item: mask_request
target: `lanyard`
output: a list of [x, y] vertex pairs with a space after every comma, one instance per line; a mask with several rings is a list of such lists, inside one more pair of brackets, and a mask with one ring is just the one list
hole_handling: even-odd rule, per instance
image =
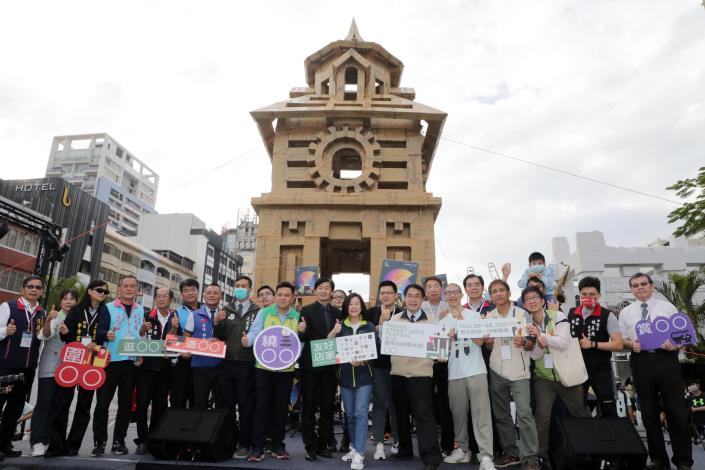
[[84, 313], [87, 325], [87, 332], [89, 332], [91, 327], [95, 322], [97, 318], [98, 314], [98, 310], [97, 308], [95, 314], [91, 317], [88, 309], [84, 309]]
[[30, 315], [30, 313], [27, 309], [23, 302], [22, 306], [25, 313], [25, 314], [29, 330], [31, 334], [33, 331], [32, 321], [36, 315], [36, 314], [39, 310], [39, 306], [37, 305], [34, 310]]
[[538, 326], [541, 332], [545, 334], [547, 332], [550, 319], [549, 318], [545, 310], [543, 312], [543, 321]]

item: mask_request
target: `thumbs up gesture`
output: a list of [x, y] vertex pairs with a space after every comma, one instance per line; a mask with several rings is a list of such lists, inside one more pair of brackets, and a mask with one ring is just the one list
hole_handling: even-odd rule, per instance
[[301, 320], [298, 325], [298, 329], [299, 333], [305, 333], [307, 326], [306, 321], [304, 317], [301, 317]]
[[63, 321], [60, 324], [59, 328], [59, 332], [62, 334], [67, 334], [69, 331], [67, 327]]
[[216, 325], [218, 324], [225, 319], [226, 315], [226, 313], [224, 309], [220, 309], [214, 318], [214, 322]]
[[115, 333], [115, 328], [112, 328], [107, 334], [107, 340], [110, 341], [114, 341], [116, 336]]
[[6, 329], [6, 334], [9, 336], [14, 335], [16, 331], [16, 327], [14, 319], [10, 319]]
[[242, 335], [241, 342], [242, 346], [247, 348], [248, 347], [250, 346], [249, 341], [249, 339], [246, 332], [244, 331], [243, 330]]
[[140, 330], [140, 335], [144, 335], [147, 331], [151, 330], [152, 326], [152, 323], [150, 322], [144, 322]]
[[339, 334], [342, 328], [342, 326], [339, 319], [336, 319], [336, 323], [333, 328], [331, 332], [335, 335]]
[[52, 307], [47, 316], [47, 320], [51, 320], [57, 317], [58, 313], [53, 304]]

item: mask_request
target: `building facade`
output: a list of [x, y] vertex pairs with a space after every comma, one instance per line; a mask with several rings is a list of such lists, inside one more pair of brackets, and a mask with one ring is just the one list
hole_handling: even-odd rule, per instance
[[[41, 238], [39, 232], [28, 227], [33, 220], [38, 225], [51, 222], [49, 218], [30, 209], [25, 208], [10, 200], [0, 196], [0, 303], [16, 298], [21, 291], [23, 279], [32, 274], [37, 264], [37, 258], [41, 242]], [[24, 226], [19, 223], [13, 223], [13, 218], [9, 214], [18, 214], [16, 218], [25, 219], [30, 223]]]
[[98, 275], [105, 229], [108, 222], [108, 206], [91, 195], [81, 190], [76, 186], [58, 177], [24, 180], [0, 180], [0, 195], [22, 206], [45, 216], [55, 224], [63, 228], [63, 238], [60, 242], [69, 244], [70, 249], [54, 273], [56, 277], [65, 277], [78, 276], [79, 280], [85, 284]]
[[646, 247], [616, 247], [607, 245], [603, 233], [598, 231], [591, 232], [577, 232], [576, 241], [572, 252], [566, 237], [555, 237], [552, 241], [553, 258], [556, 263], [562, 263], [570, 268], [565, 288], [566, 299], [575, 299], [579, 279], [588, 276], [598, 277], [602, 284], [602, 303], [611, 308], [619, 308], [634, 300], [629, 288], [629, 277], [636, 272], [648, 273], [656, 282], [668, 282], [668, 275], [672, 273], [684, 274], [705, 265], [705, 240], [699, 239], [678, 238], [658, 241]]
[[242, 257], [234, 254], [226, 249], [223, 237], [206, 227], [205, 223], [193, 214], [152, 214], [144, 216], [136, 239], [140, 244], [160, 253], [172, 253], [172, 256], [180, 256], [194, 261], [193, 270], [196, 278], [203, 287], [215, 282], [220, 285], [226, 302], [232, 301], [235, 278], [241, 273]]
[[258, 219], [256, 215], [247, 210], [242, 212], [238, 211], [238, 224], [235, 228], [224, 229], [223, 234], [227, 251], [241, 256], [243, 261], [242, 263], [241, 274], [246, 275], [253, 279], [255, 271], [257, 229]]
[[174, 300], [172, 304], [174, 308], [182, 303], [178, 284], [185, 279], [197, 276], [193, 270], [194, 262], [187, 258], [170, 256], [169, 253], [158, 253], [143, 246], [133, 237], [126, 237], [112, 229], [108, 228], [102, 250], [102, 257], [100, 265], [100, 277], [107, 282], [111, 293], [116, 294], [119, 281], [124, 275], [133, 275], [137, 277], [139, 290], [138, 301], [146, 308], [154, 307], [154, 296], [157, 289], [163, 287], [168, 288], [174, 292]]
[[62, 177], [110, 206], [109, 214], [110, 226], [116, 230], [129, 235], [136, 235], [142, 215], [154, 213], [159, 181], [158, 175], [113, 138], [104, 133], [54, 137], [46, 170], [46, 177]]
[[257, 233], [255, 283], [275, 285], [279, 280], [293, 280], [295, 266], [316, 265], [325, 277], [340, 273], [369, 274], [370, 292], [374, 297], [384, 259], [419, 262], [419, 276], [428, 276], [435, 272], [434, 222], [441, 208], [441, 200], [425, 190], [435, 152], [446, 117], [445, 113], [415, 101], [415, 90], [401, 86], [402, 62], [377, 43], [363, 41], [353, 21], [347, 38], [329, 44], [304, 60], [307, 87], [291, 89], [288, 100], [251, 112], [272, 162], [272, 191], [252, 199], [252, 205], [260, 218]]

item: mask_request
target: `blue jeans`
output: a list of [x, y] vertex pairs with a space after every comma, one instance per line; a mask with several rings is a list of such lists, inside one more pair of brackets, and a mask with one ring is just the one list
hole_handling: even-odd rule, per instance
[[355, 388], [340, 387], [341, 394], [346, 414], [347, 420], [348, 433], [351, 441], [351, 446], [359, 453], [364, 455], [365, 446], [368, 428], [368, 412], [373, 385], [369, 384]]

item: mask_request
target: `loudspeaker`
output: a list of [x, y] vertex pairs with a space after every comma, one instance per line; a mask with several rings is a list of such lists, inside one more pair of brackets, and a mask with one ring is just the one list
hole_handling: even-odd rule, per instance
[[235, 449], [234, 426], [231, 415], [228, 410], [216, 410], [208, 411], [168, 408], [164, 414], [157, 427], [151, 434], [147, 443], [148, 450], [156, 460], [192, 460], [210, 462], [217, 462], [232, 458]]
[[554, 470], [588, 470], [599, 469], [603, 461], [610, 462], [614, 470], [643, 470], [647, 460], [647, 451], [638, 433], [632, 423], [626, 418], [557, 418], [551, 426], [550, 447], [551, 460]]

